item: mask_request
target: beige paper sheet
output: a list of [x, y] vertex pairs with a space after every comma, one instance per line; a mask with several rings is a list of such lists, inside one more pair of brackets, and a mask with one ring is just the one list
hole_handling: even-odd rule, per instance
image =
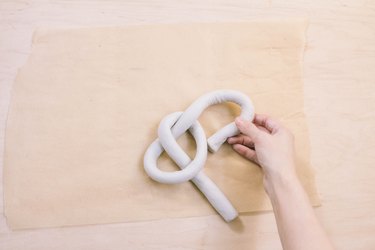
[[[303, 107], [301, 68], [306, 23], [302, 21], [264, 21], [250, 23], [186, 24], [67, 30], [51, 30], [37, 31], [34, 37], [32, 53], [26, 65], [20, 70], [14, 85], [12, 100], [7, 125], [4, 179], [5, 201], [5, 212], [8, 224], [14, 229], [120, 222], [176, 217], [198, 216], [216, 213], [206, 200], [191, 183], [175, 185], [158, 184], [147, 177], [143, 170], [142, 160], [145, 149], [156, 137], [156, 130], [159, 122], [167, 113], [183, 110], [200, 95], [209, 91], [222, 88], [241, 90], [253, 99], [257, 112], [266, 113], [279, 117], [295, 134], [298, 159], [298, 172], [314, 206], [320, 204], [309, 159], [309, 142]], [[218, 153], [209, 155], [205, 171], [221, 188], [240, 212], [269, 210], [271, 206], [263, 189], [261, 169], [236, 155], [226, 144]], [[240, 112], [235, 104], [222, 104], [208, 109], [200, 119], [208, 136], [235, 117]], [[179, 141], [193, 158], [194, 144], [189, 136], [184, 136]], [[165, 155], [160, 161], [162, 168], [176, 169]]]

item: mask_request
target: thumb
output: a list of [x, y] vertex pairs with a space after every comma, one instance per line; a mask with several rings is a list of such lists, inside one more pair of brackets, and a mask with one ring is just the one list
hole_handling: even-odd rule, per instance
[[237, 127], [241, 133], [250, 137], [255, 144], [261, 131], [259, 128], [258, 128], [250, 121], [243, 120], [240, 116], [235, 119], [235, 123]]

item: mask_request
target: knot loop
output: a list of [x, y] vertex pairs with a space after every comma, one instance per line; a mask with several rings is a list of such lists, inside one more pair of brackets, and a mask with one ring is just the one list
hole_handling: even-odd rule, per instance
[[[238, 134], [239, 132], [234, 122], [227, 125], [222, 128], [206, 140], [206, 136], [202, 127], [198, 121], [199, 116], [208, 107], [212, 105], [228, 101], [236, 103], [241, 106], [241, 117], [246, 120], [252, 120], [254, 116], [254, 109], [250, 99], [241, 92], [230, 90], [219, 90], [203, 95], [194, 102], [183, 112], [176, 112], [168, 115], [160, 122], [158, 130], [158, 138], [148, 148], [144, 157], [144, 168], [147, 174], [154, 180], [162, 183], [173, 184], [181, 183], [191, 180], [200, 190], [204, 194], [211, 204], [226, 221], [230, 221], [237, 217], [238, 213], [229, 201], [217, 186], [202, 172], [207, 156], [207, 146], [212, 153], [216, 152], [227, 139], [227, 138]], [[175, 140], [188, 130], [192, 135], [196, 143], [197, 147], [195, 158], [192, 161], [190, 158], [178, 144]], [[160, 170], [157, 166], [157, 160], [164, 150], [179, 167], [181, 170], [173, 172], [168, 172]]]

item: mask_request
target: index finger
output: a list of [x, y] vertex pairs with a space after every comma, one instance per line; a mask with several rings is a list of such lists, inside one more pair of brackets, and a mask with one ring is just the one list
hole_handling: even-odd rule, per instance
[[281, 127], [281, 124], [277, 121], [269, 116], [262, 114], [255, 114], [254, 118], [253, 123], [257, 125], [266, 128], [269, 132], [273, 133], [278, 131], [277, 130]]

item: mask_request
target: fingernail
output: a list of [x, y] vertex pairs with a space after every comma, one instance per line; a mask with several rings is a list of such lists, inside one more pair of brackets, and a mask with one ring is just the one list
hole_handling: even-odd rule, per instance
[[235, 123], [239, 125], [242, 125], [243, 123], [243, 121], [241, 117], [237, 117], [235, 120]]

